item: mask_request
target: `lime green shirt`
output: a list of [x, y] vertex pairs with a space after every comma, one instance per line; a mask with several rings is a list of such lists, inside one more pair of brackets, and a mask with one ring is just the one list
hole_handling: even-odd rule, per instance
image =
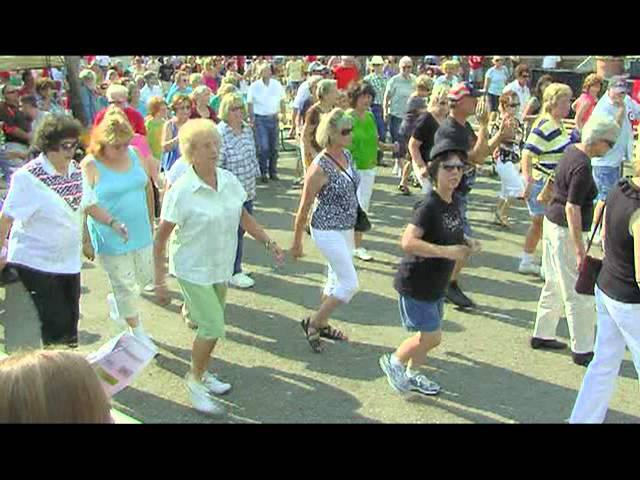
[[145, 126], [147, 130], [147, 141], [153, 155], [155, 159], [160, 160], [162, 157], [162, 148], [161, 143], [162, 131], [165, 121], [161, 119], [149, 119], [145, 122]]
[[351, 109], [349, 112], [353, 122], [352, 143], [348, 148], [355, 162], [357, 170], [367, 170], [375, 168], [377, 164], [378, 138], [378, 133], [375, 118], [371, 112], [367, 111], [362, 119]]

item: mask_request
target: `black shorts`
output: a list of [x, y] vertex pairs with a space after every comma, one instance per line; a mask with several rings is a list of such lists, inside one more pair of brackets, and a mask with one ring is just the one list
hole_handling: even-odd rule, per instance
[[491, 94], [488, 94], [490, 112], [497, 112], [498, 110], [499, 100], [499, 96]]
[[41, 324], [42, 341], [44, 345], [66, 344], [70, 346], [76, 346], [78, 342], [79, 307], [81, 288], [80, 273], [74, 274], [59, 274], [43, 272], [18, 265], [13, 264], [25, 289], [31, 293], [31, 297], [38, 313]]

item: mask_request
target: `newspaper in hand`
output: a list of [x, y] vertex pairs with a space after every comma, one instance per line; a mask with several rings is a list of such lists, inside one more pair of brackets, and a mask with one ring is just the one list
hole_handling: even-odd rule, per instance
[[134, 335], [124, 332], [105, 344], [97, 351], [91, 354], [87, 358], [99, 377], [107, 394], [112, 396], [124, 389], [142, 372], [155, 356], [155, 352], [142, 343]]

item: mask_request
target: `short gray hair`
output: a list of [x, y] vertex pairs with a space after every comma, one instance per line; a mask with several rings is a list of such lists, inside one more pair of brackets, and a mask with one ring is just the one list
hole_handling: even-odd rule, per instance
[[91, 70], [87, 69], [80, 71], [79, 77], [81, 81], [92, 80], [94, 83], [96, 80], [96, 73]]
[[608, 141], [612, 143], [616, 142], [620, 134], [620, 128], [616, 121], [611, 117], [607, 115], [597, 114], [591, 116], [584, 126], [582, 132], [581, 136], [583, 144], [593, 144], [599, 141]]
[[109, 101], [113, 101], [115, 96], [122, 96], [128, 99], [129, 93], [128, 88], [122, 85], [116, 84], [111, 84], [108, 88], [106, 92], [106, 96]]
[[317, 83], [316, 92], [316, 96], [320, 99], [326, 95], [333, 89], [337, 89], [337, 83], [335, 80], [327, 79], [322, 79]]
[[402, 66], [404, 64], [409, 63], [412, 65], [413, 65], [413, 61], [410, 56], [405, 56], [401, 58], [398, 64], [400, 66]]

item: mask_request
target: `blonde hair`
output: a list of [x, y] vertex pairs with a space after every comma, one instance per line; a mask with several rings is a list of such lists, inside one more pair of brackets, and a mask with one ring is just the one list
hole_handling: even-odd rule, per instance
[[105, 146], [117, 144], [127, 144], [133, 139], [134, 133], [130, 123], [123, 111], [116, 106], [113, 105], [108, 107], [102, 121], [92, 129], [91, 134], [90, 143], [87, 152], [95, 156], [99, 156], [103, 154]]
[[321, 99], [333, 90], [337, 89], [337, 81], [330, 79], [321, 79], [316, 86], [316, 98]]
[[158, 113], [163, 105], [167, 105], [165, 99], [159, 96], [153, 96], [148, 100], [147, 105], [147, 109], [150, 116], [153, 117]]
[[446, 74], [447, 72], [454, 73], [459, 69], [460, 65], [459, 61], [453, 60], [449, 60], [444, 62], [443, 62], [441, 66], [442, 71]]
[[179, 147], [183, 157], [187, 163], [192, 165], [193, 161], [191, 157], [196, 137], [199, 137], [204, 134], [210, 134], [216, 139], [218, 146], [220, 146], [221, 140], [220, 136], [215, 124], [208, 119], [197, 118], [199, 119], [190, 119], [180, 128], [178, 133]]
[[237, 92], [237, 87], [232, 84], [228, 83], [224, 83], [218, 90], [217, 97], [222, 97], [227, 94]]
[[418, 76], [415, 83], [416, 89], [431, 90], [433, 87], [433, 79], [426, 75], [422, 75]]
[[0, 361], [0, 423], [110, 423], [110, 400], [106, 394], [97, 375], [87, 360], [81, 355], [69, 352], [45, 350], [16, 353], [6, 359]]
[[316, 131], [316, 141], [323, 149], [334, 143], [336, 137], [340, 134], [340, 130], [344, 128], [352, 128], [352, 120], [350, 116], [346, 114], [345, 110], [339, 108], [335, 108], [322, 117]]
[[603, 80], [604, 79], [595, 73], [592, 73], [588, 75], [587, 76], [583, 83], [582, 92], [587, 93], [588, 93], [591, 87], [599, 83], [602, 89]]
[[223, 121], [227, 122], [228, 116], [231, 109], [237, 106], [241, 106], [244, 114], [245, 108], [244, 102], [242, 96], [236, 93], [228, 93], [224, 95], [223, 94], [219, 109], [219, 116]]
[[556, 106], [560, 98], [566, 96], [571, 98], [572, 94], [572, 90], [568, 85], [561, 83], [551, 83], [545, 90], [543, 96], [543, 100], [542, 113], [550, 114], [552, 109]]
[[189, 84], [194, 88], [198, 88], [193, 86], [195, 85], [200, 86], [202, 85], [202, 74], [198, 73], [192, 73], [189, 77]]
[[222, 85], [226, 84], [230, 84], [236, 86], [238, 85], [238, 79], [234, 73], [232, 71], [228, 71], [225, 75], [221, 82]]
[[194, 89], [190, 95], [192, 99], [196, 99], [195, 98], [204, 94], [207, 93], [210, 95], [212, 94], [211, 90], [208, 86], [204, 85], [200, 85]]
[[443, 99], [448, 101], [448, 92], [449, 90], [446, 84], [439, 84], [434, 87], [431, 94], [429, 101], [429, 107], [435, 107], [437, 103], [438, 103]]

